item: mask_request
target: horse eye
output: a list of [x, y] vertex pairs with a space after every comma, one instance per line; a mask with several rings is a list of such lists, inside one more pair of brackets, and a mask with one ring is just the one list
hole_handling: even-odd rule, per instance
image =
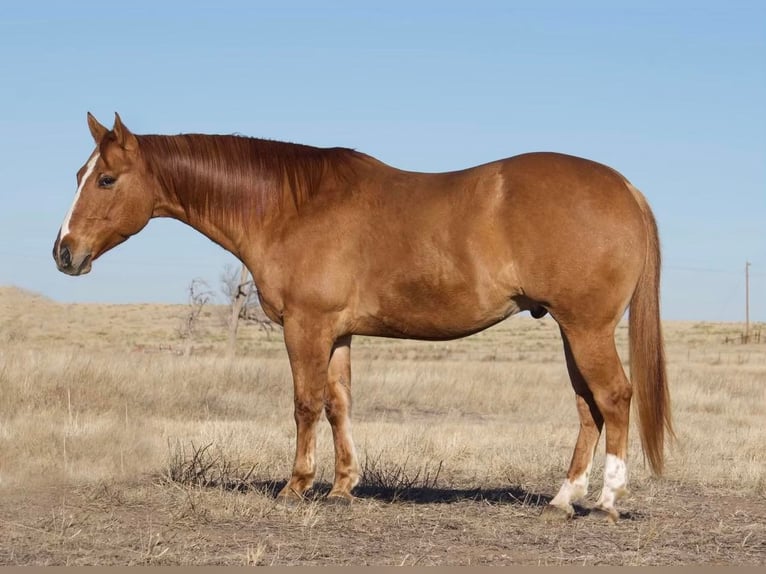
[[101, 175], [98, 180], [98, 186], [104, 188], [110, 187], [116, 182], [116, 178], [108, 175]]

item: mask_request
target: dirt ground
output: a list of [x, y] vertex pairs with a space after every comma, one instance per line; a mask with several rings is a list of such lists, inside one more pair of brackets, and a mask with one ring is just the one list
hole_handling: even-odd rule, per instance
[[540, 517], [546, 497], [514, 488], [481, 489], [415, 488], [405, 492], [377, 487], [360, 487], [357, 500], [349, 506], [328, 505], [320, 498], [329, 486], [320, 483], [313, 499], [288, 508], [273, 498], [281, 483], [252, 482], [242, 491], [174, 485], [147, 476], [141, 483], [43, 487], [0, 499], [0, 565], [89, 565], [98, 564], [215, 565], [502, 565], [509, 564], [552, 565], [566, 564], [657, 565], [703, 564], [754, 565], [766, 563], [766, 501], [762, 498], [745, 498], [714, 491], [692, 490], [685, 486], [659, 481], [630, 494], [617, 525], [589, 515], [588, 508], [580, 506], [574, 520], [551, 524]]

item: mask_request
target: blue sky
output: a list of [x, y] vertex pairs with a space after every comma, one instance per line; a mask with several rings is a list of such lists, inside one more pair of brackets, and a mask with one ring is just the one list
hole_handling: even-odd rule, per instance
[[617, 168], [646, 194], [658, 219], [664, 251], [663, 312], [666, 319], [741, 321], [744, 317], [744, 262], [751, 260], [751, 319], [766, 321], [766, 2], [690, 2], [413, 2], [184, 2], [4, 2], [0, 16], [0, 285], [15, 284], [63, 301], [184, 301], [188, 282], [200, 276], [215, 286], [225, 265], [237, 262], [219, 247], [174, 220], [155, 220], [142, 232], [98, 261], [89, 275], [75, 279], [58, 273], [50, 256], [51, 244], [76, 191], [75, 174], [93, 148], [84, 117], [89, 110], [109, 126], [115, 110], [135, 133], [230, 132], [317, 145], [353, 147], [401, 168], [423, 171], [452, 170], [533, 150], [553, 150], [590, 158]]

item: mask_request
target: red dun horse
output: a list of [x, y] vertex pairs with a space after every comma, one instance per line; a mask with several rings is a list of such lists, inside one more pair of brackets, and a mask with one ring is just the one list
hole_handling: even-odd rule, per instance
[[[60, 271], [73, 275], [87, 274], [96, 258], [140, 231], [152, 217], [172, 217], [190, 225], [243, 261], [252, 273], [265, 313], [282, 326], [293, 377], [297, 443], [292, 475], [278, 497], [298, 500], [314, 481], [316, 426], [324, 410], [333, 432], [336, 471], [329, 498], [348, 501], [361, 473], [351, 434], [350, 345], [354, 334], [444, 341], [470, 335], [525, 309], [538, 318], [549, 312], [560, 327], [568, 370], [576, 397], [580, 428], [566, 480], [545, 511], [548, 515], [573, 516], [572, 502], [586, 495], [594, 452], [604, 426], [607, 433], [603, 488], [595, 508], [615, 520], [617, 499], [627, 491], [627, 455], [630, 402], [635, 390], [642, 446], [653, 472], [662, 472], [665, 435], [672, 433], [658, 301], [660, 257], [656, 223], [643, 195], [615, 170], [591, 161], [554, 153], [525, 154], [460, 171], [434, 174], [401, 171], [351, 149], [314, 147], [233, 136], [188, 134], [175, 136], [133, 135], [117, 116], [111, 131], [88, 113], [88, 125], [97, 146], [79, 172], [76, 196], [56, 239], [52, 254]], [[625, 375], [614, 342], [614, 329], [628, 307], [632, 385]]]

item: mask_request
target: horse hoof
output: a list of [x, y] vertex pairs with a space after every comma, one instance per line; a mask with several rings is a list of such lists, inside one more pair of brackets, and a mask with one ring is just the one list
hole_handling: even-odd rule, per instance
[[589, 517], [596, 519], [605, 520], [612, 524], [616, 524], [619, 519], [619, 515], [618, 511], [614, 508], [609, 508], [595, 507], [589, 512]]
[[544, 507], [540, 517], [547, 522], [562, 522], [570, 520], [574, 517], [574, 508], [570, 505], [567, 507], [562, 507], [548, 504], [548, 505]]
[[288, 489], [286, 486], [276, 497], [277, 502], [285, 506], [292, 507], [301, 504], [305, 499], [303, 496], [293, 489]]
[[348, 506], [352, 504], [355, 499], [351, 494], [345, 493], [329, 493], [325, 500], [326, 504], [334, 506]]

